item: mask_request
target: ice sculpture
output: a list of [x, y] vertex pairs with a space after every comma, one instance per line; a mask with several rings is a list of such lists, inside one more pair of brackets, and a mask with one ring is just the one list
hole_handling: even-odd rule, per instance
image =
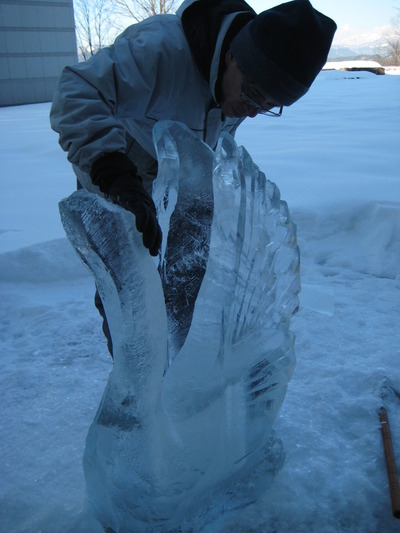
[[257, 499], [283, 461], [282, 446], [271, 428], [283, 400], [294, 365], [293, 336], [289, 329], [290, 318], [297, 308], [299, 287], [299, 259], [295, 228], [274, 184], [266, 179], [243, 148], [238, 148], [230, 135], [222, 135], [215, 154], [182, 124], [161, 121], [155, 129], [154, 137], [159, 163], [159, 174], [153, 191], [164, 236], [162, 256], [158, 271], [135, 228], [134, 215], [82, 189], [60, 203], [60, 214], [69, 239], [94, 276], [107, 313], [114, 349], [114, 364], [99, 409], [87, 437], [84, 466], [88, 495], [97, 517], [107, 531], [133, 532], [148, 531], [201, 531], [204, 525]]

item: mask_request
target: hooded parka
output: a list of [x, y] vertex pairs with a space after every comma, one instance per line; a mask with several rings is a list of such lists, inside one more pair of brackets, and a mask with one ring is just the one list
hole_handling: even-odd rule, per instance
[[225, 52], [231, 39], [256, 13], [242, 0], [188, 0], [181, 5], [176, 15], [156, 15], [129, 27], [118, 37], [113, 45], [100, 51], [88, 61], [64, 69], [55, 93], [50, 116], [52, 128], [59, 133], [60, 146], [66, 151], [81, 184], [92, 191], [96, 189], [90, 182], [89, 174], [95, 160], [107, 153], [124, 152], [133, 160], [147, 189], [151, 191], [151, 184], [157, 172], [152, 134], [154, 124], [162, 119], [183, 122], [197, 136], [214, 149], [222, 130], [233, 134], [242, 119], [224, 117], [218, 104], [220, 76], [223, 70]]

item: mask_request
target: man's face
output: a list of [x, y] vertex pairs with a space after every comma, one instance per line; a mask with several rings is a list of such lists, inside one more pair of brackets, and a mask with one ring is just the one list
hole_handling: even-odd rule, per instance
[[221, 109], [226, 116], [239, 118], [244, 117], [254, 117], [260, 112], [261, 108], [265, 110], [279, 105], [279, 103], [265, 95], [253, 84], [249, 82], [240, 70], [238, 64], [229, 49], [225, 58], [227, 66], [222, 78], [221, 84], [222, 92]]

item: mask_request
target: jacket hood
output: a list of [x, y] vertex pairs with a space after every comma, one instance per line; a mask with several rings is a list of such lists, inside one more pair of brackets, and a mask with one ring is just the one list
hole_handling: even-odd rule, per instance
[[213, 98], [218, 102], [220, 98], [219, 89], [221, 76], [225, 67], [224, 57], [232, 40], [245, 25], [256, 16], [256, 12], [243, 0], [186, 0], [177, 11], [177, 15], [181, 18], [182, 26], [196, 64], [205, 80], [209, 83]]

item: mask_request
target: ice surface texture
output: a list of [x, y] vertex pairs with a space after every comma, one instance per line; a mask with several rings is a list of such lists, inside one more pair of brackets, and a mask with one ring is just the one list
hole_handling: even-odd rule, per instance
[[114, 363], [103, 398], [87, 437], [84, 466], [89, 499], [102, 526], [123, 532], [188, 530], [199, 531], [205, 524], [258, 498], [282, 463], [282, 447], [271, 428], [283, 400], [295, 361], [293, 336], [289, 329], [290, 318], [298, 307], [299, 261], [295, 227], [275, 185], [266, 179], [243, 148], [238, 148], [230, 135], [222, 135], [215, 154], [183, 125], [164, 121], [156, 126], [154, 136], [159, 162], [159, 174], [153, 191], [164, 236], [161, 264], [158, 270], [136, 231], [134, 215], [82, 189], [60, 203], [61, 218], [70, 242], [93, 274], [107, 313], [114, 349]]

